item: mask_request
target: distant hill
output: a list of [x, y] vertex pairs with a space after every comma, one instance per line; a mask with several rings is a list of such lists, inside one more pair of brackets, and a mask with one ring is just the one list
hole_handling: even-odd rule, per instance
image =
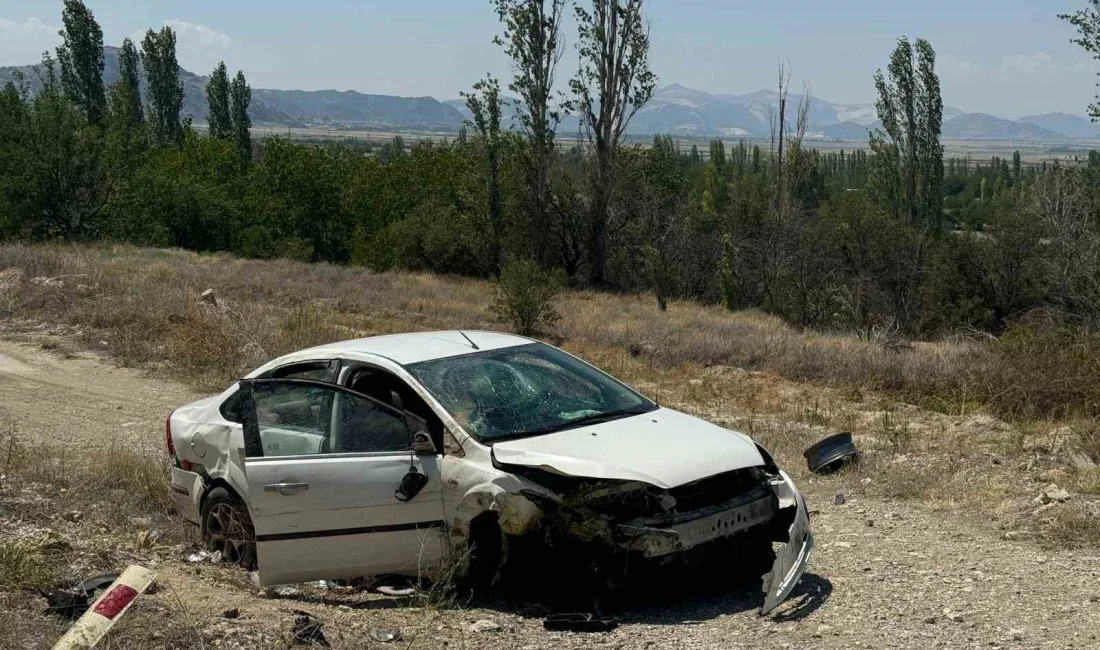
[[1048, 113], [1046, 114], [1028, 116], [1020, 118], [1018, 122], [1035, 125], [1070, 138], [1079, 139], [1100, 139], [1100, 126], [1082, 117], [1065, 113]]
[[[463, 99], [437, 100], [431, 97], [401, 97], [332, 90], [309, 91], [254, 88], [250, 113], [254, 124], [303, 127], [403, 129], [454, 132], [470, 116]], [[627, 133], [640, 137], [659, 133], [690, 137], [770, 137], [778, 110], [778, 96], [774, 90], [760, 90], [745, 94], [713, 94], [674, 83], [657, 89], [651, 101], [634, 116]], [[1081, 117], [1059, 113], [1030, 116], [1015, 121], [979, 113], [965, 113], [950, 107], [944, 107], [944, 139], [989, 140], [1032, 142], [1084, 140], [1100, 140], [1100, 128]], [[874, 103], [835, 103], [810, 95], [807, 138], [867, 143], [868, 130], [879, 126]], [[205, 88], [208, 78], [180, 68], [184, 89], [183, 115], [191, 115], [196, 122], [205, 122], [207, 111]], [[22, 72], [32, 93], [39, 87], [40, 65], [0, 67], [0, 85]], [[117, 48], [105, 47], [104, 81], [109, 84], [118, 79]], [[578, 134], [579, 122], [577, 116], [564, 116], [558, 132], [567, 135]], [[801, 95], [792, 94], [788, 97], [787, 128], [793, 128]], [[512, 100], [506, 98], [502, 116], [505, 128], [516, 128]]]
[[[250, 116], [256, 125], [309, 126], [318, 125], [344, 127], [377, 128], [399, 128], [455, 131], [464, 118], [457, 110], [430, 97], [411, 98], [365, 94], [354, 91], [323, 90], [319, 91], [253, 89]], [[208, 78], [180, 68], [180, 77], [184, 87], [183, 115], [191, 115], [195, 121], [204, 122], [207, 115], [205, 88]], [[17, 71], [22, 72], [32, 93], [40, 87], [41, 64], [0, 68], [0, 85], [15, 78]], [[118, 49], [107, 45], [104, 49], [104, 82], [110, 84], [118, 80]]]
[[947, 139], [968, 140], [1031, 141], [1066, 141], [1068, 137], [1033, 124], [1008, 120], [981, 113], [967, 113], [945, 121], [943, 125], [943, 137]]

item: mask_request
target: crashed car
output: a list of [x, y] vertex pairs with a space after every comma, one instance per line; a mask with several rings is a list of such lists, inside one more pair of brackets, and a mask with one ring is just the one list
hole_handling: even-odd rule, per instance
[[767, 451], [748, 437], [660, 405], [591, 365], [555, 347], [523, 337], [490, 332], [452, 331], [381, 336], [341, 342], [296, 352], [267, 363], [219, 395], [178, 408], [167, 420], [166, 444], [171, 460], [171, 488], [183, 516], [200, 526], [203, 541], [227, 561], [255, 567], [262, 585], [392, 574], [432, 577], [445, 566], [455, 566], [470, 579], [492, 582], [513, 545], [565, 546], [575, 559], [583, 548], [593, 557], [672, 562], [689, 555], [743, 565], [763, 578], [766, 614], [788, 596], [805, 569], [813, 543], [804, 499]]

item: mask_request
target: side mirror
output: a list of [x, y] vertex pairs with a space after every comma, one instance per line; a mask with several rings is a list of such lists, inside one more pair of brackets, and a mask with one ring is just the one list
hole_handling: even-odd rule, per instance
[[412, 438], [412, 451], [419, 455], [430, 455], [439, 453], [429, 433], [425, 431], [417, 431]]

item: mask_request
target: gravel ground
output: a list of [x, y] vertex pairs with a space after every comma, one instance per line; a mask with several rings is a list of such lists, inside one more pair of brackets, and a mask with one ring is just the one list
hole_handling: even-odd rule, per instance
[[[762, 619], [756, 612], [762, 599], [756, 594], [701, 595], [658, 594], [620, 616], [622, 626], [608, 634], [545, 633], [537, 607], [505, 603], [489, 606], [411, 607], [400, 601], [346, 589], [299, 588], [293, 597], [262, 598], [243, 572], [230, 568], [186, 563], [187, 547], [165, 547], [135, 552], [133, 559], [157, 567], [163, 589], [139, 602], [137, 617], [179, 607], [187, 609], [197, 642], [216, 647], [274, 647], [286, 642], [296, 608], [320, 616], [333, 647], [540, 648], [956, 648], [1100, 648], [1100, 556], [1095, 552], [1046, 551], [1026, 541], [1007, 540], [982, 519], [937, 512], [921, 504], [863, 498], [854, 477], [804, 483], [817, 543], [810, 570], [792, 599], [774, 615]], [[86, 448], [123, 444], [156, 451], [161, 444], [163, 419], [172, 408], [199, 397], [188, 388], [112, 365], [89, 354], [63, 355], [26, 343], [0, 341], [0, 407], [24, 436]], [[163, 633], [123, 623], [117, 634], [149, 634], [148, 646], [163, 645]], [[371, 640], [371, 630], [398, 629], [405, 639], [398, 644]], [[81, 536], [79, 522], [59, 522], [56, 528], [62, 535]], [[240, 617], [230, 620], [221, 615], [228, 608], [239, 608]], [[847, 495], [844, 505], [833, 505], [837, 491]], [[53, 640], [43, 639], [39, 647], [49, 647]]]

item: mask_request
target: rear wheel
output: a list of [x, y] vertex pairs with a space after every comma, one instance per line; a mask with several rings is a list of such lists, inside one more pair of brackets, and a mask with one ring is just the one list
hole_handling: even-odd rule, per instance
[[238, 498], [223, 487], [216, 487], [207, 496], [203, 503], [201, 518], [202, 523], [201, 530], [204, 544], [209, 552], [220, 552], [223, 562], [239, 565], [250, 570], [256, 567], [256, 555], [255, 536], [253, 526], [244, 503]]

